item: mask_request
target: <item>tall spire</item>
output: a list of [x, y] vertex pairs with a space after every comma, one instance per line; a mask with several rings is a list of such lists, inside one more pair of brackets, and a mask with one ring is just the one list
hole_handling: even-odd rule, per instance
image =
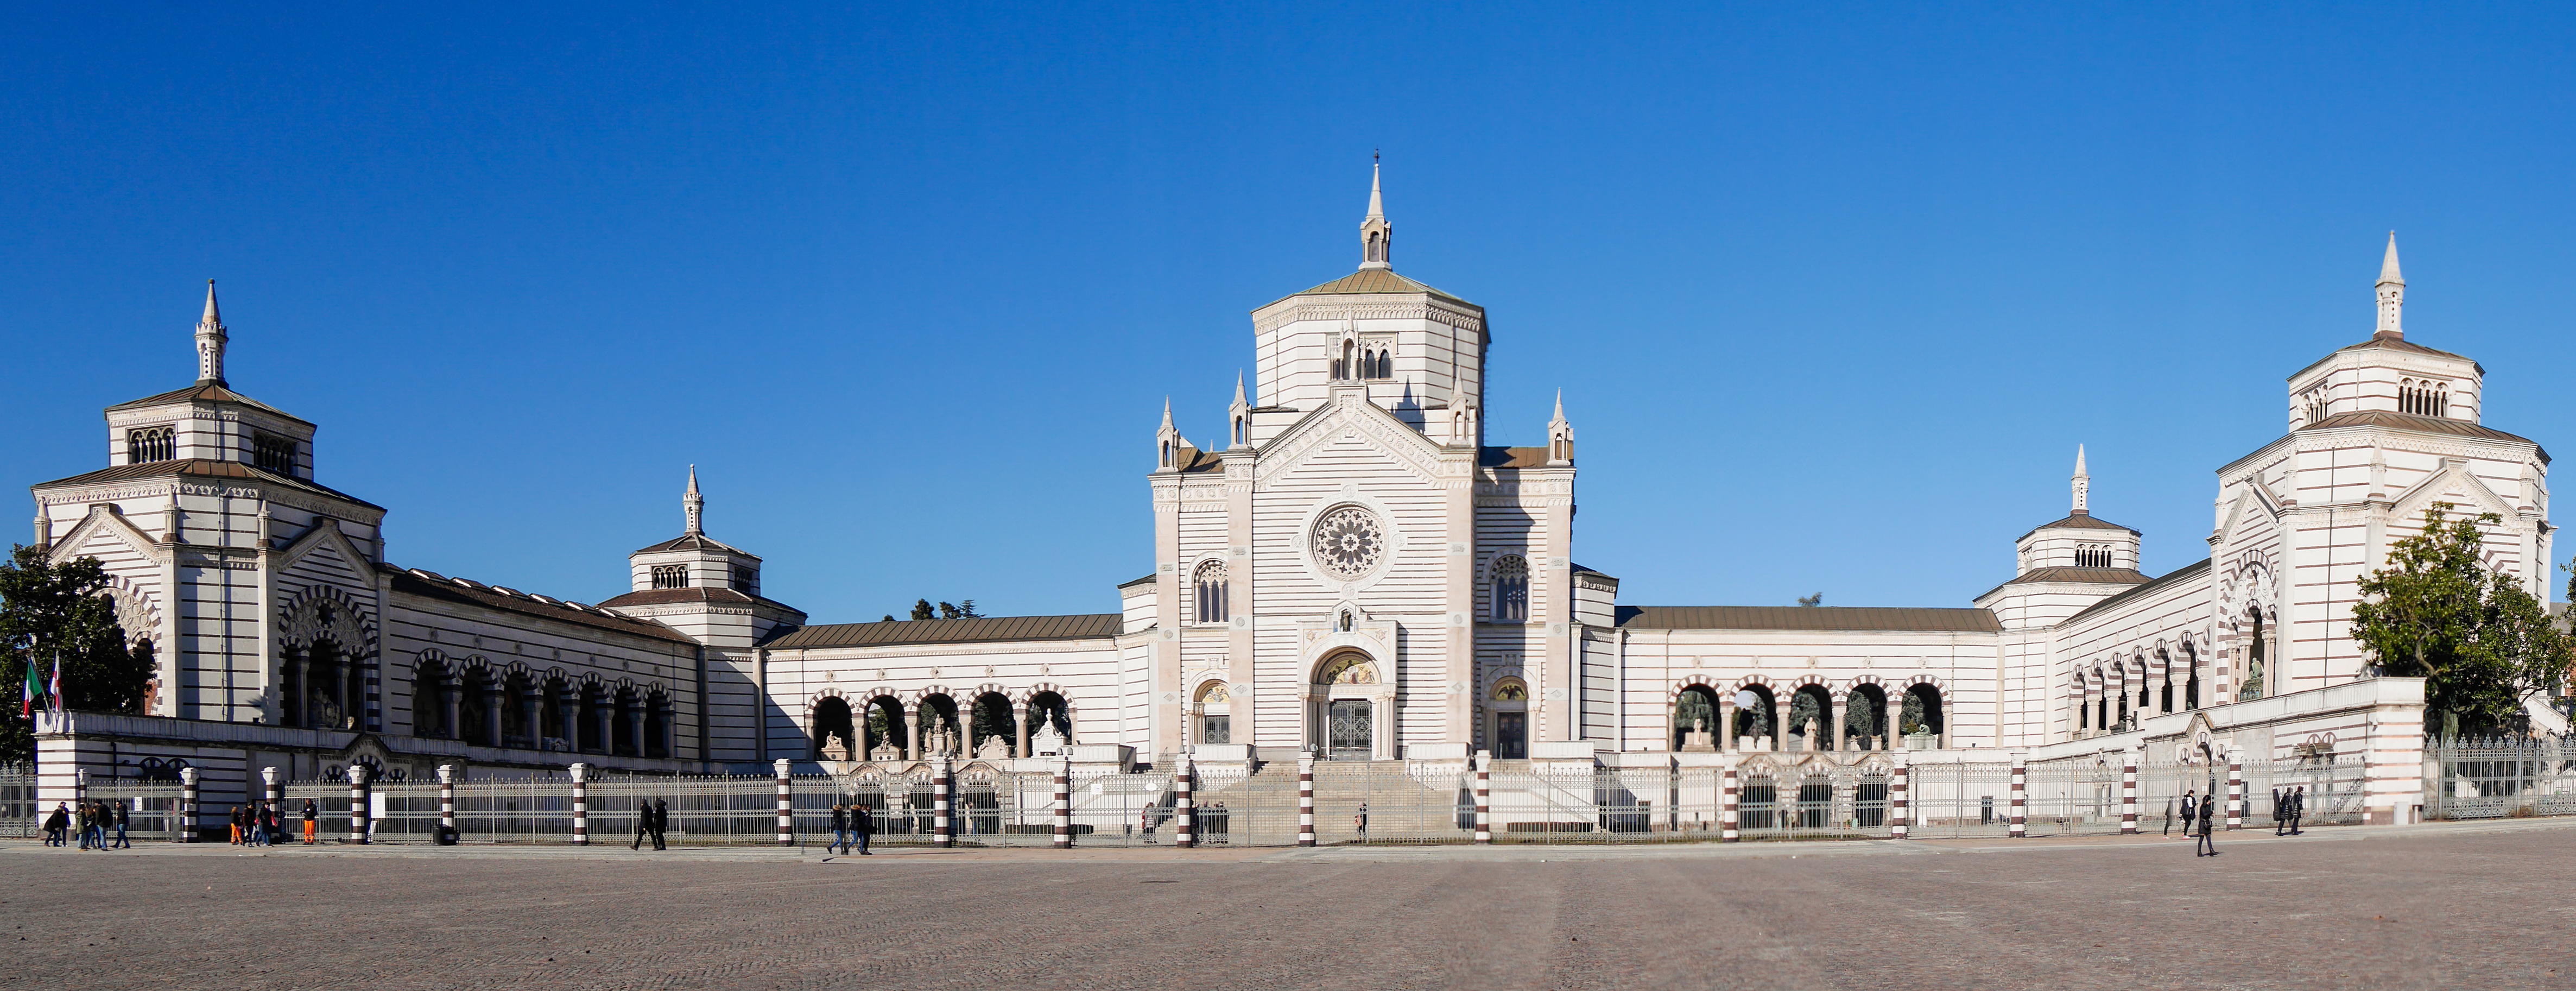
[[1548, 465], [1570, 465], [1573, 460], [1573, 430], [1564, 413], [1561, 387], [1556, 394], [1553, 416], [1548, 425], [1549, 444], [1548, 449]]
[[2079, 449], [2074, 471], [2071, 481], [2072, 499], [2071, 515], [2088, 515], [2089, 477], [2086, 467], [2086, 459], [2083, 445], [2079, 444]]
[[2377, 326], [2374, 337], [2402, 339], [2402, 310], [2405, 282], [2401, 276], [2394, 231], [2389, 232], [2382, 270], [2376, 285], [2377, 309]]
[[1379, 176], [1380, 166], [1375, 163], [1373, 154], [1372, 183], [1368, 212], [1361, 226], [1363, 241], [1363, 269], [1377, 268], [1381, 269], [1390, 268], [1392, 226], [1384, 216]]
[[683, 500], [686, 525], [685, 535], [702, 535], [703, 509], [704, 501], [700, 491], [693, 463], [689, 468], [689, 477], [688, 486]]
[[1249, 447], [1250, 405], [1247, 398], [1244, 373], [1239, 368], [1237, 386], [1229, 410], [1230, 431], [1227, 448], [1233, 450]]
[[203, 314], [195, 332], [196, 348], [199, 360], [199, 382], [224, 385], [224, 355], [227, 338], [226, 330], [220, 319], [214, 281], [209, 279]]

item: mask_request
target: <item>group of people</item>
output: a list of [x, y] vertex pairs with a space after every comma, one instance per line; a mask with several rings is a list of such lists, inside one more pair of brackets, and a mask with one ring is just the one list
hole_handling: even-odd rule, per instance
[[[262, 801], [257, 803], [237, 806], [230, 813], [230, 844], [244, 846], [274, 846], [285, 829], [284, 814], [274, 802]], [[316, 825], [320, 814], [316, 801], [307, 798], [302, 810], [303, 842], [308, 845], [316, 842]]]
[[826, 849], [835, 849], [844, 854], [851, 852], [853, 840], [858, 855], [871, 855], [868, 850], [869, 839], [875, 830], [872, 812], [865, 804], [845, 805], [836, 803], [831, 810], [829, 824], [835, 840]]
[[2303, 785], [2287, 789], [2274, 788], [2273, 815], [2276, 825], [2276, 835], [2301, 835], [2300, 820], [2304, 814], [2305, 797]]
[[[79, 849], [87, 850], [125, 849], [131, 846], [126, 836], [130, 812], [124, 800], [113, 802], [83, 800], [77, 810], [61, 802], [44, 823], [46, 846], [69, 847], [73, 829], [77, 824]], [[114, 833], [112, 842], [106, 834], [111, 828]]]
[[668, 812], [666, 803], [661, 800], [646, 801], [639, 799], [636, 815], [636, 824], [634, 840], [630, 845], [631, 850], [640, 849], [643, 842], [649, 837], [655, 850], [666, 850], [665, 832], [668, 827]]

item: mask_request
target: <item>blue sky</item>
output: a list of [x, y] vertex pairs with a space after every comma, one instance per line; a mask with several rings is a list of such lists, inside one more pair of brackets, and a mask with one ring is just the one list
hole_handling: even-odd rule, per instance
[[767, 557], [767, 591], [825, 621], [871, 620], [927, 595], [1007, 614], [1113, 611], [1113, 584], [1149, 571], [1151, 436], [1167, 394], [1189, 436], [1217, 438], [1256, 306], [1353, 268], [1371, 150], [1383, 148], [1397, 269], [1489, 308], [1491, 442], [1536, 445], [1559, 387], [1581, 444], [1576, 560], [1621, 577], [1630, 604], [1957, 605], [2010, 576], [2012, 539], [2063, 512], [2074, 447], [2088, 444], [2096, 514], [2144, 530], [2151, 574], [2204, 557], [2218, 467], [2282, 431], [2287, 374], [2372, 329], [2371, 286], [2386, 230], [2401, 232], [2411, 339], [2480, 358], [2489, 370], [2486, 423], [2570, 450], [2571, 66], [2569, 8], [2486, 6], [1348, 5], [898, 6], [721, 11], [703, 5], [269, 10], [175, 3], [18, 10], [0, 54], [0, 346], [15, 393], [0, 464], [21, 485], [103, 466], [100, 407], [186, 384], [202, 280], [221, 279], [235, 387], [320, 424], [320, 480], [386, 506], [395, 562], [593, 602], [624, 590], [626, 552], [677, 533], [684, 466], [701, 466], [712, 534]]

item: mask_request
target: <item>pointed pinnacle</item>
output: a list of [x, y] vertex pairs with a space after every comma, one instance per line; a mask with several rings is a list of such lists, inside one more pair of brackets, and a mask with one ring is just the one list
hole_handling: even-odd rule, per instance
[[1372, 186], [1367, 217], [1374, 219], [1383, 219], [1382, 200], [1379, 176], [1381, 166], [1373, 162], [1372, 171]]
[[2085, 450], [2083, 445], [2079, 443], [2079, 448], [2078, 457], [2076, 462], [2074, 474], [2078, 476], [2083, 476], [2087, 475]]
[[2395, 239], [2395, 233], [2392, 229], [2389, 235], [2383, 263], [2383, 268], [2377, 284], [2393, 284], [2403, 285], [2404, 281], [2400, 273], [2399, 261]]
[[201, 318], [201, 325], [219, 327], [221, 326], [215, 288], [215, 280], [209, 279], [204, 309]]
[[1562, 389], [1557, 389], [1555, 400], [1555, 407], [1553, 417], [1554, 420], [1561, 421], [1565, 419], [1564, 415], [1562, 397]]

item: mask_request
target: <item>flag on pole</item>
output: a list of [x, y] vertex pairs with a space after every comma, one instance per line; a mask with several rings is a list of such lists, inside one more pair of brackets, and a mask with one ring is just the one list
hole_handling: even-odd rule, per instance
[[49, 689], [50, 704], [54, 711], [59, 712], [63, 711], [63, 702], [61, 694], [61, 663], [58, 655]]
[[30, 658], [25, 668], [23, 682], [22, 719], [30, 719], [40, 692], [37, 673]]

